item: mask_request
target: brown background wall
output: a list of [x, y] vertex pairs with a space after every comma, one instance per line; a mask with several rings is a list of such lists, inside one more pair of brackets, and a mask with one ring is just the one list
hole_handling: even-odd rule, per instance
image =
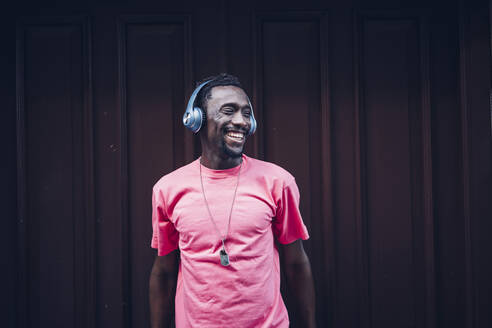
[[200, 153], [197, 140], [181, 126], [180, 119], [195, 79], [226, 71], [239, 76], [252, 99], [259, 122], [258, 132], [248, 141], [247, 154], [282, 165], [296, 176], [301, 192], [301, 209], [312, 238], [304, 244], [312, 262], [317, 294], [318, 327], [492, 327], [492, 307], [491, 174], [490, 51], [489, 9], [487, 1], [280, 1], [240, 3], [222, 0], [169, 2], [147, 1], [107, 1], [96, 4], [72, 2], [23, 2], [3, 12], [1, 34], [4, 45], [1, 55], [2, 153], [3, 227], [0, 238], [5, 277], [0, 297], [7, 327], [148, 327], [147, 280], [154, 254], [150, 247], [150, 188], [160, 176], [194, 159]]

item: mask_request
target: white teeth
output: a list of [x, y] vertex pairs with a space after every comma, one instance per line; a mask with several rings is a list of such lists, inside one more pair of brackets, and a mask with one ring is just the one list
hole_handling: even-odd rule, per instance
[[228, 132], [227, 134], [229, 137], [242, 139], [244, 136], [244, 134], [243, 133], [233, 132]]

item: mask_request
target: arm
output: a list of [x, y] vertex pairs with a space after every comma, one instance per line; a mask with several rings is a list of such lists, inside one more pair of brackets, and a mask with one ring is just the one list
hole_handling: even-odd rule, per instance
[[177, 257], [178, 251], [173, 251], [165, 256], [156, 256], [149, 279], [149, 292], [150, 314], [151, 327], [156, 328], [169, 327], [171, 323], [174, 312], [174, 300], [176, 287], [178, 262]]
[[315, 317], [315, 298], [314, 287], [311, 269], [310, 262], [304, 250], [301, 239], [300, 239], [290, 244], [282, 245], [282, 255], [287, 281], [289, 292], [295, 297], [300, 318], [302, 323], [302, 327], [307, 327], [312, 328], [316, 326]]

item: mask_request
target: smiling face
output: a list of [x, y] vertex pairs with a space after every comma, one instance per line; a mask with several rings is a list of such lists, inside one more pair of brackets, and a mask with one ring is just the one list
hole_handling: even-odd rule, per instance
[[241, 88], [234, 86], [216, 86], [211, 89], [210, 97], [206, 100], [206, 112], [207, 122], [205, 131], [202, 134], [202, 147], [204, 152], [210, 153], [223, 159], [232, 159], [241, 157], [248, 132], [250, 128], [251, 107], [246, 94]]

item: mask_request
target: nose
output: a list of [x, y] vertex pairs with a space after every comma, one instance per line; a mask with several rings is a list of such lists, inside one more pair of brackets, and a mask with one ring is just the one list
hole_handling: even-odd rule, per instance
[[232, 124], [243, 127], [243, 128], [247, 128], [249, 122], [243, 115], [241, 111], [236, 111], [233, 115], [231, 119]]

